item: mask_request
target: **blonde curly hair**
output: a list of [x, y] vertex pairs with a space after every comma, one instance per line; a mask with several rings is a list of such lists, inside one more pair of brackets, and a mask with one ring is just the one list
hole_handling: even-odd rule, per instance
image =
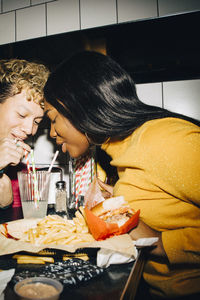
[[3, 103], [8, 98], [20, 93], [24, 90], [26, 91], [27, 100], [30, 101], [32, 100], [38, 104], [40, 104], [43, 109], [44, 105], [44, 98], [43, 89], [50, 73], [47, 67], [41, 63], [31, 62], [21, 59], [4, 59], [0, 61], [0, 103]]

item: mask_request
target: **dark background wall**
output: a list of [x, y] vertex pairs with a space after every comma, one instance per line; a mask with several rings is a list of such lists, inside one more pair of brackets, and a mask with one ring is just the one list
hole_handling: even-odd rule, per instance
[[199, 36], [200, 20], [200, 12], [189, 13], [172, 16], [120, 24], [90, 29], [71, 32], [63, 34], [19, 42], [0, 46], [0, 59], [5, 58], [13, 57], [37, 60], [45, 63], [52, 69], [65, 58], [80, 50], [87, 49], [101, 49], [120, 63], [124, 68], [130, 72], [136, 83], [142, 83], [175, 80], [200, 79], [200, 40]]

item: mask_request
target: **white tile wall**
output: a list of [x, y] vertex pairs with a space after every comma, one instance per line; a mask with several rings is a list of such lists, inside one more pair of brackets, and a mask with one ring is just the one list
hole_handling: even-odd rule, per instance
[[[49, 35], [61, 33], [78, 30], [80, 29], [79, 14], [79, 0], [58, 0], [60, 1], [56, 1], [47, 4], [47, 35]], [[57, 19], [56, 16], [60, 16]]]
[[181, 113], [194, 118], [200, 119], [200, 80], [189, 80], [185, 81], [163, 82], [163, 95], [164, 107], [170, 110], [172, 110], [176, 112]]
[[200, 0], [158, 0], [159, 15], [162, 16], [170, 14], [179, 13], [184, 13], [184, 12], [200, 10]]
[[5, 12], [18, 9], [23, 8], [29, 6], [30, 6], [30, 0], [2, 0], [3, 13], [4, 12]]
[[[137, 89], [137, 93], [140, 100], [147, 104], [163, 107], [172, 111], [186, 115], [200, 120], [200, 80], [192, 80], [178, 81], [158, 83], [140, 84], [136, 85]], [[162, 85], [163, 87], [163, 93], [162, 90]]]
[[147, 84], [138, 84], [136, 85], [137, 91], [138, 96], [140, 100], [149, 105], [153, 105], [157, 106], [162, 107], [162, 83], [149, 83]]
[[119, 0], [117, 1], [118, 19], [118, 23], [123, 22], [135, 20], [148, 18], [157, 17], [157, 0]]
[[[171, 13], [180, 13], [193, 10], [200, 10], [200, 0], [4, 0], [0, 0], [2, 11], [0, 9], [0, 17], [4, 12], [11, 11], [15, 11], [17, 15], [17, 28], [15, 28], [13, 32], [17, 31], [17, 40], [15, 36], [15, 41], [30, 39], [48, 35], [89, 28], [102, 26], [141, 19], [156, 17], [158, 13], [157, 10], [157, 1], [159, 9], [161, 15], [165, 15]], [[2, 21], [5, 25], [3, 35], [9, 34], [5, 37], [0, 36], [0, 44], [11, 43], [13, 42], [13, 37], [10, 33], [13, 29], [13, 22], [9, 23], [9, 15], [5, 15], [1, 19], [8, 17], [8, 20]], [[47, 15], [43, 12], [47, 6]], [[48, 33], [46, 29], [48, 26]]]
[[5, 44], [15, 42], [15, 12], [13, 11], [8, 13], [2, 14], [0, 16], [0, 44]]
[[28, 39], [41, 37], [46, 35], [46, 31], [45, 12], [45, 6], [43, 3], [42, 5], [34, 6], [16, 11], [16, 41], [19, 41]]
[[117, 22], [116, 13], [116, 0], [100, 0], [102, 1], [96, 0], [80, 0], [80, 4], [81, 22], [81, 29], [83, 29], [93, 27], [98, 27], [116, 23]]
[[53, 1], [56, 1], [54, 0], [31, 0], [31, 4], [34, 5], [41, 4]]

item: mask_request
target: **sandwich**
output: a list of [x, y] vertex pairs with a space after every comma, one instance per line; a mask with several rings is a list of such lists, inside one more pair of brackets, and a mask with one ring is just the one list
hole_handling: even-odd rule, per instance
[[98, 217], [106, 222], [111, 223], [115, 223], [120, 227], [126, 223], [135, 213], [135, 211], [131, 208], [130, 208], [129, 204], [125, 201], [123, 196], [119, 196], [119, 197], [108, 198], [91, 209], [92, 213]]
[[137, 226], [139, 218], [140, 210], [134, 211], [125, 200], [123, 196], [118, 196], [120, 197], [115, 197], [106, 199], [89, 210], [86, 206], [85, 209], [85, 213], [86, 219], [89, 229], [93, 236], [97, 240], [102, 240], [115, 235], [125, 234], [135, 227]]

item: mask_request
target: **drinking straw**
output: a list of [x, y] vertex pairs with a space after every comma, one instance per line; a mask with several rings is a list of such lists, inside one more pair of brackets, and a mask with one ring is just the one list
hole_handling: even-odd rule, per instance
[[[51, 173], [52, 168], [56, 159], [58, 155], [59, 151], [57, 150], [54, 155], [53, 159], [47, 172], [47, 173]], [[48, 177], [45, 177], [44, 182], [43, 184], [42, 182], [42, 187], [40, 191], [40, 192], [41, 197], [46, 186], [48, 179]]]
[[75, 204], [76, 210], [78, 207], [78, 203], [80, 199], [81, 195], [85, 195], [85, 193], [93, 179], [94, 175], [94, 158], [90, 156], [88, 156], [81, 159], [81, 160], [77, 162], [78, 169], [76, 169], [75, 179], [76, 177], [75, 184], [76, 186], [75, 191], [76, 195], [75, 196]]
[[53, 159], [48, 170], [48, 173], [50, 173], [54, 164], [59, 152], [58, 150], [57, 150], [54, 155]]
[[30, 163], [28, 157], [28, 151], [26, 150], [24, 150], [25, 154], [25, 157], [27, 169], [27, 170], [29, 174], [31, 170], [30, 169]]
[[26, 150], [24, 150], [25, 153], [25, 157], [27, 169], [28, 175], [27, 173], [28, 179], [28, 187], [29, 185], [28, 191], [30, 191], [31, 195], [30, 199], [33, 199], [34, 198], [34, 194], [33, 190], [31, 186], [31, 182], [30, 178], [31, 174], [30, 163], [28, 157], [28, 151]]
[[82, 158], [81, 158], [77, 160], [75, 160], [74, 176], [75, 182], [74, 192], [75, 194], [75, 206], [77, 209], [78, 205], [79, 198], [80, 192], [81, 182], [82, 174], [84, 170], [84, 166], [85, 160], [86, 158], [84, 157]]
[[38, 196], [38, 187], [36, 173], [35, 165], [34, 154], [33, 150], [31, 150], [31, 155], [32, 165], [33, 173], [34, 185], [34, 189], [35, 194], [34, 196], [35, 206], [37, 209], [39, 201]]
[[76, 193], [75, 196], [75, 208], [77, 209], [78, 207], [79, 195], [81, 195], [81, 190], [82, 184], [81, 186], [82, 180], [82, 174], [84, 170], [83, 166], [81, 167], [79, 167], [79, 174], [77, 171], [76, 175], [76, 179], [75, 184], [76, 185], [75, 192]]
[[75, 198], [75, 185], [76, 187], [75, 182], [76, 177], [75, 170], [75, 164], [76, 160], [75, 159], [70, 157], [69, 164], [69, 168], [70, 184], [70, 189], [71, 195], [69, 196], [73, 197], [73, 201]]

